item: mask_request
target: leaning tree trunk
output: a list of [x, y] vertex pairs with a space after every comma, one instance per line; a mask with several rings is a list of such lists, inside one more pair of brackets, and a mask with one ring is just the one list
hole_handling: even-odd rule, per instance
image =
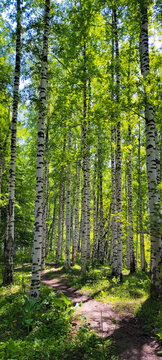
[[44, 142], [44, 124], [46, 112], [46, 101], [47, 79], [47, 70], [48, 62], [47, 64], [48, 48], [49, 22], [50, 14], [50, 0], [46, 0], [45, 7], [44, 25], [43, 48], [41, 70], [40, 93], [40, 107], [39, 111], [38, 132], [37, 155], [36, 181], [36, 188], [35, 211], [34, 238], [33, 260], [32, 263], [32, 278], [31, 283], [30, 298], [38, 298], [40, 293], [40, 285], [41, 263], [42, 239], [42, 217], [43, 193], [43, 164]]
[[[161, 245], [160, 222], [160, 211], [159, 207], [160, 197], [159, 191], [157, 186], [158, 184], [157, 157], [156, 148], [157, 150], [156, 139], [156, 125], [154, 115], [154, 110], [150, 101], [150, 95], [148, 92], [147, 87], [145, 87], [145, 112], [146, 134], [146, 147], [147, 169], [148, 185], [149, 199], [150, 221], [151, 250], [151, 296], [159, 296], [162, 292], [162, 273], [161, 271], [162, 259], [160, 256], [162, 243]], [[140, 42], [141, 73], [145, 81], [149, 81], [148, 76], [150, 71], [149, 62], [148, 30], [147, 2], [144, 0], [140, 0], [141, 21]]]
[[13, 108], [12, 113], [11, 136], [11, 153], [9, 177], [8, 199], [7, 218], [7, 228], [5, 252], [4, 262], [5, 264], [3, 281], [5, 284], [9, 284], [13, 282], [13, 258], [14, 236], [14, 223], [15, 219], [14, 216], [15, 194], [15, 179], [16, 157], [16, 139], [17, 127], [18, 105], [18, 96], [20, 76], [20, 68], [21, 46], [21, 15], [20, 0], [17, 0], [17, 18], [16, 41], [16, 49], [15, 72], [14, 78], [13, 97]]
[[[71, 240], [70, 236], [71, 222], [71, 164], [70, 160], [68, 160], [67, 174], [67, 178], [66, 197], [66, 238], [65, 257], [65, 266], [66, 268], [70, 268], [70, 250]], [[70, 152], [71, 146], [71, 131], [69, 127], [68, 138], [68, 153]]]
[[[117, 214], [118, 212], [117, 221], [117, 227], [118, 249], [118, 275], [121, 281], [122, 279], [122, 224], [121, 220], [122, 206], [122, 194], [121, 173], [121, 126], [120, 119], [117, 124], [117, 138], [116, 159], [116, 176], [117, 198]], [[120, 103], [120, 98], [119, 94], [120, 86], [120, 79], [119, 58], [119, 47], [118, 38], [117, 17], [116, 10], [115, 7], [113, 11], [114, 19], [114, 26], [115, 46], [115, 50], [116, 60], [115, 58], [116, 66], [116, 99], [117, 103]]]

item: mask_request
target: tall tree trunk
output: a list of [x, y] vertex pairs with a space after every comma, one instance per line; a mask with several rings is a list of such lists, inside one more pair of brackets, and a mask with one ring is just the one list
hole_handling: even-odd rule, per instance
[[86, 59], [86, 44], [84, 39], [83, 57], [84, 61], [83, 78], [83, 117], [82, 134], [82, 138], [83, 160], [83, 192], [82, 196], [83, 196], [82, 202], [83, 200], [82, 215], [82, 234], [81, 255], [81, 271], [82, 277], [84, 277], [86, 273], [87, 263], [87, 254], [88, 232], [88, 208], [87, 204], [88, 190], [88, 170], [87, 172], [88, 164], [88, 156], [87, 135], [87, 80]]
[[[70, 268], [70, 250], [71, 240], [70, 236], [71, 222], [71, 162], [72, 161], [68, 160], [67, 174], [67, 178], [66, 197], [66, 239], [65, 258], [65, 266], [66, 268]], [[68, 153], [70, 152], [71, 148], [71, 130], [69, 127], [68, 136]]]
[[50, 249], [50, 251], [52, 251], [54, 246], [53, 243], [53, 238], [55, 243], [54, 232], [56, 220], [56, 204], [57, 196], [55, 196], [54, 199], [54, 204], [53, 213], [52, 222], [50, 227], [48, 236], [50, 240], [50, 245], [49, 243]]
[[78, 167], [77, 180], [77, 188], [76, 199], [75, 216], [75, 223], [74, 238], [73, 242], [72, 257], [72, 266], [74, 266], [76, 262], [77, 250], [78, 243], [79, 239], [79, 202], [80, 184], [80, 163]]
[[[130, 271], [131, 273], [135, 272], [135, 258], [134, 251], [133, 232], [133, 213], [132, 194], [132, 159], [131, 161], [132, 156], [131, 152], [131, 148], [129, 149], [128, 166], [128, 226], [129, 238], [130, 256]], [[131, 137], [131, 127], [129, 122], [128, 127], [128, 132], [129, 146], [133, 145], [132, 144]]]
[[[129, 255], [130, 253], [130, 271], [131, 273], [135, 272], [135, 261], [134, 248], [133, 229], [133, 208], [132, 189], [132, 142], [131, 129], [130, 118], [130, 114], [128, 114], [129, 118], [128, 119], [128, 145], [129, 149], [128, 160], [128, 233], [129, 239], [128, 239], [130, 250]], [[130, 82], [131, 62], [131, 41], [130, 39], [129, 49], [129, 53], [128, 72], [128, 104], [129, 108], [131, 104], [130, 98], [131, 94], [130, 93]]]
[[95, 154], [94, 168], [93, 183], [93, 245], [92, 256], [92, 260], [93, 266], [96, 263], [97, 259], [98, 240], [97, 227], [97, 211], [96, 194], [96, 184], [97, 166], [97, 154]]
[[[117, 227], [118, 249], [118, 275], [121, 281], [122, 279], [122, 224], [121, 220], [122, 206], [122, 194], [121, 173], [121, 128], [120, 119], [117, 124], [117, 138], [116, 159], [116, 175], [117, 197], [117, 214], [118, 212], [117, 221]], [[120, 103], [120, 98], [119, 94], [120, 88], [120, 79], [119, 58], [119, 47], [118, 38], [117, 17], [116, 10], [115, 7], [113, 11], [114, 17], [114, 25], [115, 47], [115, 51], [116, 59], [115, 57], [116, 69], [116, 99], [117, 103]]]
[[102, 181], [103, 181], [102, 174], [102, 153], [100, 139], [98, 139], [98, 164], [99, 172], [98, 176], [99, 184], [99, 190], [100, 208], [100, 215], [99, 232], [99, 260], [100, 264], [103, 264], [104, 262], [104, 237], [103, 230], [104, 226], [103, 221], [103, 198]]
[[32, 263], [32, 278], [31, 283], [30, 298], [38, 298], [40, 293], [40, 285], [41, 263], [42, 239], [42, 218], [43, 186], [43, 163], [44, 141], [44, 124], [46, 113], [46, 101], [47, 79], [47, 70], [48, 62], [47, 64], [48, 48], [49, 22], [50, 14], [50, 0], [46, 0], [45, 7], [44, 25], [43, 46], [42, 60], [41, 69], [40, 94], [40, 105], [38, 127], [38, 132], [37, 155], [36, 182], [36, 188], [35, 211], [34, 238], [33, 260]]
[[46, 128], [45, 147], [45, 151], [44, 170], [44, 183], [43, 200], [43, 204], [42, 223], [43, 228], [42, 231], [42, 269], [46, 268], [45, 267], [45, 260], [47, 251], [48, 237], [48, 226], [47, 222], [48, 212], [48, 123]]
[[[157, 187], [158, 183], [157, 160], [157, 155], [156, 151], [157, 147], [156, 142], [156, 125], [154, 116], [154, 112], [153, 108], [149, 99], [150, 94], [148, 92], [147, 87], [145, 87], [145, 112], [146, 134], [146, 143], [147, 172], [148, 182], [149, 199], [150, 221], [151, 249], [151, 296], [159, 296], [162, 292], [162, 273], [161, 271], [162, 259], [160, 255], [161, 253], [161, 248], [160, 219], [160, 214], [159, 207], [160, 196], [159, 191]], [[141, 73], [145, 81], [147, 81], [150, 70], [149, 65], [149, 56], [148, 33], [148, 26], [147, 3], [145, 0], [140, 0], [141, 21], [140, 42]]]
[[[112, 235], [111, 243], [110, 256], [110, 262], [112, 266], [112, 276], [118, 277], [118, 267], [117, 246], [117, 229], [116, 198], [116, 169], [115, 148], [115, 127], [113, 123], [114, 121], [114, 114], [112, 111], [111, 120], [111, 172], [111, 176], [112, 198], [112, 219], [111, 223]], [[114, 101], [114, 58], [115, 52], [114, 45], [114, 35], [115, 31], [114, 20], [114, 13], [113, 11], [112, 18], [112, 50], [111, 69], [112, 67], [111, 74], [111, 97], [113, 103]]]
[[144, 245], [144, 240], [143, 223], [142, 206], [142, 196], [141, 179], [141, 157], [140, 153], [141, 143], [140, 124], [139, 122], [139, 131], [138, 148], [138, 183], [139, 189], [138, 189], [139, 207], [139, 220], [140, 238], [140, 256], [141, 270], [144, 271], [146, 270], [145, 250]]
[[56, 261], [59, 265], [59, 263], [61, 259], [62, 240], [62, 226], [63, 210], [63, 197], [64, 185], [61, 178], [60, 182], [59, 195], [59, 207], [58, 224], [58, 240], [56, 254]]
[[13, 282], [13, 258], [14, 236], [14, 223], [15, 219], [14, 216], [15, 194], [15, 179], [16, 157], [16, 139], [17, 127], [18, 105], [18, 98], [20, 75], [20, 68], [21, 46], [21, 13], [20, 0], [17, 0], [17, 18], [16, 41], [16, 49], [15, 72], [14, 76], [13, 99], [12, 119], [11, 130], [11, 153], [9, 177], [8, 199], [7, 220], [6, 246], [5, 253], [4, 262], [5, 264], [3, 281], [5, 284], [9, 284]]
[[[4, 142], [5, 143], [2, 143], [2, 139], [1, 138], [0, 147], [0, 197], [1, 199], [2, 189], [2, 178], [4, 169], [5, 159], [6, 150], [8, 138], [9, 136], [10, 130], [10, 128], [7, 132]], [[0, 205], [0, 226], [1, 224], [1, 203]], [[9, 123], [10, 121], [10, 107], [9, 110], [9, 114], [8, 119], [9, 117]]]
[[112, 192], [112, 220], [111, 224], [112, 230], [112, 246], [111, 244], [112, 250], [112, 260], [111, 258], [112, 266], [112, 276], [118, 277], [118, 265], [117, 246], [117, 227], [116, 208], [116, 188], [115, 163], [115, 153], [114, 149], [115, 139], [115, 129], [113, 125], [111, 127], [111, 172]]

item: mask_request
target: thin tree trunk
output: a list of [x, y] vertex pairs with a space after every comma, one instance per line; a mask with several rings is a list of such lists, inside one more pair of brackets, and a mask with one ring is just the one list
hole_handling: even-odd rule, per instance
[[[131, 153], [131, 149], [129, 150], [128, 167], [128, 226], [129, 238], [130, 256], [130, 271], [131, 273], [135, 272], [135, 258], [134, 251], [133, 232], [133, 213], [132, 194], [132, 162], [131, 157], [132, 159]], [[128, 131], [129, 145], [132, 145], [131, 138], [131, 127], [129, 122], [128, 127]]]
[[[130, 257], [130, 271], [131, 273], [135, 272], [135, 261], [134, 248], [133, 229], [133, 208], [132, 189], [132, 145], [131, 128], [130, 119], [130, 115], [129, 113], [128, 126], [128, 144], [129, 148], [128, 163], [128, 229], [129, 237]], [[130, 39], [129, 52], [128, 72], [128, 105], [130, 108], [130, 85], [131, 57], [131, 41]]]
[[72, 258], [72, 266], [74, 266], [76, 262], [77, 251], [77, 247], [79, 239], [79, 202], [80, 184], [80, 165], [78, 166], [77, 183], [77, 188], [76, 199], [75, 216], [75, 222], [74, 239], [73, 243]]
[[[117, 197], [117, 214], [118, 212], [117, 221], [117, 227], [118, 249], [118, 275], [121, 281], [122, 279], [122, 224], [121, 220], [122, 206], [122, 196], [121, 175], [121, 128], [120, 119], [117, 124], [117, 138], [116, 159], [116, 175]], [[116, 10], [115, 7], [113, 11], [114, 17], [114, 32], [115, 40], [116, 70], [116, 100], [118, 104], [120, 101], [119, 93], [120, 87], [120, 79], [119, 58], [119, 49], [118, 38], [117, 17]]]
[[45, 7], [44, 25], [43, 48], [41, 70], [40, 93], [40, 105], [38, 127], [38, 132], [37, 155], [36, 182], [36, 188], [35, 211], [34, 239], [33, 259], [32, 264], [32, 278], [31, 283], [30, 298], [38, 298], [40, 293], [40, 285], [41, 263], [42, 241], [42, 218], [43, 186], [43, 163], [44, 141], [44, 125], [46, 113], [46, 101], [47, 79], [47, 70], [48, 62], [47, 64], [48, 48], [49, 22], [50, 14], [50, 0], [46, 0]]
[[87, 84], [86, 63], [86, 44], [84, 39], [83, 59], [84, 58], [83, 80], [83, 120], [82, 131], [83, 163], [83, 192], [82, 197], [83, 195], [82, 220], [82, 234], [81, 255], [81, 271], [82, 277], [84, 277], [86, 273], [87, 263], [87, 257], [88, 227], [88, 208], [87, 204], [88, 190], [88, 185], [87, 187], [88, 179], [88, 174], [87, 170], [88, 166], [88, 156], [87, 135]]
[[[65, 258], [65, 266], [66, 268], [70, 268], [70, 250], [71, 240], [70, 236], [71, 222], [71, 164], [70, 160], [68, 160], [67, 175], [67, 179], [66, 198], [66, 239]], [[68, 153], [70, 152], [71, 146], [71, 131], [69, 127], [68, 136]]]
[[111, 244], [112, 250], [112, 257], [111, 261], [112, 265], [112, 276], [118, 277], [118, 266], [117, 247], [117, 228], [116, 209], [116, 185], [115, 166], [115, 154], [114, 150], [115, 138], [115, 129], [113, 125], [111, 127], [111, 172], [112, 192], [112, 219], [111, 223], [112, 231], [112, 246]]
[[138, 172], [138, 182], [139, 190], [138, 188], [139, 206], [139, 220], [140, 238], [140, 254], [141, 270], [144, 271], [146, 270], [145, 251], [144, 244], [144, 240], [143, 223], [142, 206], [142, 196], [141, 179], [141, 156], [140, 152], [141, 144], [140, 124], [139, 122], [139, 131], [138, 148], [138, 167], [139, 165]]
[[[49, 234], [48, 236], [50, 239], [50, 251], [54, 250], [53, 249], [53, 245], [54, 231], [56, 220], [56, 204], [57, 196], [55, 196], [54, 201], [53, 215], [52, 220], [51, 226], [49, 230]], [[54, 240], [55, 242], [55, 239]]]
[[102, 183], [103, 179], [102, 178], [102, 159], [101, 146], [100, 139], [98, 139], [98, 164], [99, 172], [98, 176], [99, 184], [99, 190], [100, 208], [100, 214], [99, 231], [99, 260], [100, 264], [103, 264], [104, 262], [104, 244], [103, 223], [103, 198]]
[[42, 231], [43, 232], [42, 237], [42, 269], [46, 268], [45, 267], [45, 260], [47, 251], [48, 237], [48, 226], [47, 222], [48, 210], [48, 123], [46, 129], [45, 147], [45, 151], [44, 170], [44, 181], [43, 204], [42, 223], [43, 228]]
[[[151, 248], [151, 296], [159, 296], [162, 292], [162, 275], [161, 271], [162, 259], [160, 255], [161, 253], [161, 248], [160, 219], [159, 203], [160, 197], [159, 191], [157, 187], [158, 183], [157, 160], [157, 155], [156, 151], [157, 147], [156, 142], [156, 125], [154, 115], [154, 111], [149, 99], [150, 94], [148, 92], [145, 86], [145, 112], [146, 134], [146, 147], [147, 169], [148, 184], [149, 198], [150, 222]], [[141, 21], [140, 42], [141, 71], [141, 73], [145, 81], [147, 81], [150, 70], [149, 65], [149, 56], [148, 33], [148, 26], [147, 3], [145, 0], [140, 0]]]
[[93, 183], [93, 247], [92, 256], [92, 260], [93, 266], [96, 263], [97, 259], [98, 240], [97, 227], [97, 212], [96, 195], [96, 183], [97, 165], [97, 154], [95, 154], [94, 168]]
[[16, 157], [16, 139], [17, 127], [18, 105], [18, 98], [20, 75], [20, 68], [21, 46], [21, 13], [20, 0], [17, 0], [17, 18], [16, 41], [16, 49], [15, 72], [14, 78], [13, 97], [13, 107], [12, 114], [11, 137], [11, 153], [9, 177], [8, 200], [7, 219], [7, 223], [6, 244], [4, 262], [5, 264], [3, 281], [5, 284], [9, 284], [13, 282], [13, 259], [14, 237], [14, 223], [15, 219], [14, 215], [15, 195], [15, 179]]
[[56, 254], [56, 261], [59, 265], [59, 263], [61, 259], [61, 255], [62, 241], [62, 223], [63, 211], [62, 213], [63, 207], [63, 195], [64, 185], [61, 178], [60, 182], [59, 197], [59, 208], [58, 225], [58, 240]]

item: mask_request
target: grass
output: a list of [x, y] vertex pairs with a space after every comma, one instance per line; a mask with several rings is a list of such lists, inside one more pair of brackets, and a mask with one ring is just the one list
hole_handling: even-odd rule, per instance
[[[74, 310], [70, 302], [64, 297], [58, 298], [53, 290], [49, 289], [45, 285], [41, 284], [41, 295], [38, 301], [29, 300], [29, 287], [31, 275], [31, 266], [28, 264], [22, 267], [16, 264], [14, 279], [14, 285], [5, 287], [1, 285], [0, 290], [0, 359], [5, 360], [68, 360], [103, 360], [108, 359], [113, 360], [117, 360], [116, 350], [114, 346], [111, 338], [107, 339], [99, 338], [89, 327], [83, 318], [80, 329], [76, 332], [72, 319], [72, 314]], [[63, 269], [58, 270], [63, 273]]]
[[160, 299], [156, 299], [154, 300], [149, 297], [150, 283], [150, 279], [149, 274], [138, 271], [134, 274], [129, 275], [127, 271], [123, 271], [123, 280], [121, 284], [116, 278], [111, 278], [111, 271], [109, 267], [99, 266], [95, 269], [91, 268], [83, 281], [80, 276], [80, 266], [76, 265], [68, 271], [61, 267], [55, 272], [51, 271], [48, 274], [49, 278], [56, 278], [60, 275], [64, 276], [69, 285], [83, 293], [85, 293], [95, 299], [105, 303], [111, 303], [114, 308], [124, 314], [131, 313], [133, 314], [142, 321], [144, 329], [149, 333], [151, 333], [157, 336], [160, 342], [162, 342], [162, 303]]

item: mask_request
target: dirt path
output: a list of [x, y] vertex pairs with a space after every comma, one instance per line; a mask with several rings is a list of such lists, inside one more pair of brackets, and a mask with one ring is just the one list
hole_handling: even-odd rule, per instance
[[[160, 350], [154, 338], [149, 337], [143, 330], [141, 325], [133, 315], [129, 313], [126, 316], [120, 313], [109, 304], [105, 304], [95, 300], [88, 296], [79, 292], [66, 284], [66, 278], [62, 275], [57, 275], [57, 268], [54, 267], [49, 270], [44, 270], [42, 273], [42, 282], [52, 288], [57, 292], [62, 292], [75, 304], [82, 301], [83, 304], [76, 315], [77, 319], [77, 326], [79, 326], [79, 318], [85, 316], [91, 327], [97, 332], [99, 336], [108, 337], [112, 335], [115, 343], [119, 351], [120, 358], [123, 360], [157, 360], [162, 359], [162, 357], [155, 354]], [[52, 271], [56, 273], [56, 277], [50, 280], [47, 273]]]

